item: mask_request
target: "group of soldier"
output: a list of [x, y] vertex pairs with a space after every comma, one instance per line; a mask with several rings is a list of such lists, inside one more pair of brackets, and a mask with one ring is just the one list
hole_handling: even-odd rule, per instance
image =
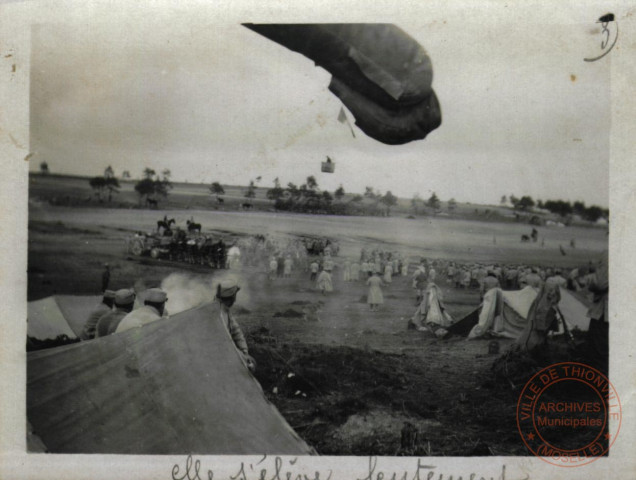
[[[136, 293], [133, 289], [124, 288], [114, 291], [108, 289], [104, 291], [101, 302], [89, 315], [82, 330], [81, 340], [90, 340], [124, 332], [141, 327], [162, 319], [169, 318], [166, 306], [168, 299], [167, 293], [160, 288], [151, 288], [143, 292], [143, 305], [138, 305]], [[253, 371], [257, 365], [249, 353], [247, 343], [239, 326], [232, 314], [231, 309], [236, 300], [237, 294], [240, 288], [236, 282], [232, 280], [221, 281], [217, 286], [216, 299], [220, 305], [219, 313], [220, 320], [227, 329], [236, 347], [248, 368]]]
[[167, 293], [159, 288], [152, 288], [144, 292], [144, 305], [134, 310], [136, 295], [134, 289], [120, 289], [116, 291], [106, 289], [103, 294], [102, 301], [89, 316], [84, 326], [81, 338], [85, 340], [102, 337], [116, 333], [120, 333], [133, 328], [142, 326], [167, 316], [165, 305], [167, 301]]

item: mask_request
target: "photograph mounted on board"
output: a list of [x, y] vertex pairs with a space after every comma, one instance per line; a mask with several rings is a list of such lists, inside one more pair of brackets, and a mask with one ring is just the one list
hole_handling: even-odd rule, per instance
[[[120, 36], [115, 16], [84, 24], [40, 23], [31, 28], [28, 224], [27, 446], [30, 453], [153, 454], [259, 454], [369, 456], [529, 456], [577, 450], [591, 458], [605, 455], [614, 438], [608, 408], [568, 411], [567, 418], [582, 428], [564, 428], [565, 416], [551, 404], [608, 406], [611, 394], [565, 382], [544, 390], [535, 409], [537, 432], [524, 430], [524, 400], [536, 375], [552, 365], [584, 365], [589, 370], [567, 370], [609, 384], [608, 250], [609, 244], [610, 73], [605, 56], [594, 61], [603, 31], [595, 21], [539, 31], [494, 19], [493, 24], [415, 17], [400, 23], [211, 23], [193, 9], [192, 14], [133, 25]], [[535, 433], [554, 449], [550, 452], [531, 442]]]

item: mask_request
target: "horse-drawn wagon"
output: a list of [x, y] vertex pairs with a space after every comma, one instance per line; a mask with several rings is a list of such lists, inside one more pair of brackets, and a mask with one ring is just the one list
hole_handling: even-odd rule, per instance
[[170, 255], [172, 238], [164, 236], [140, 234], [137, 234], [128, 240], [128, 252], [134, 255], [139, 256], [148, 255], [155, 259], [165, 257]]
[[184, 230], [176, 229], [168, 235], [150, 234], [137, 234], [128, 239], [128, 253], [138, 256], [149, 256], [154, 259], [164, 259], [191, 264], [207, 265], [216, 269], [225, 268], [227, 252], [227, 248], [222, 239], [216, 241], [210, 236], [200, 234], [188, 235]]

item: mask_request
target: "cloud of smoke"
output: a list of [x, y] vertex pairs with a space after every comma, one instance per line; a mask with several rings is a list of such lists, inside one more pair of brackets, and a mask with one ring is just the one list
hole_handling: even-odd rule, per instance
[[232, 280], [236, 282], [241, 289], [238, 297], [238, 303], [243, 303], [249, 300], [249, 296], [247, 282], [243, 280], [242, 276], [230, 271], [225, 271], [211, 276], [199, 277], [181, 273], [172, 273], [162, 281], [161, 288], [167, 292], [168, 300], [166, 307], [171, 315], [214, 301], [215, 299], [217, 285], [221, 282], [227, 280]]

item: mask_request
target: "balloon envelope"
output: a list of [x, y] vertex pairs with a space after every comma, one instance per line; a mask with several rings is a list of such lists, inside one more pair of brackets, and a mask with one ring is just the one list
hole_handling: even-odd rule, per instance
[[441, 109], [431, 85], [433, 76], [431, 61], [423, 48], [407, 34], [393, 24], [243, 24], [248, 28], [294, 51], [301, 53], [332, 74], [332, 79], [329, 88], [355, 116], [356, 124], [369, 136], [386, 144], [401, 144], [424, 138], [441, 124]]

